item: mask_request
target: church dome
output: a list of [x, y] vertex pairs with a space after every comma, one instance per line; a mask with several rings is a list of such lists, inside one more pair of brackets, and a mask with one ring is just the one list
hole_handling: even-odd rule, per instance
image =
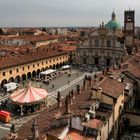
[[116, 20], [116, 16], [114, 10], [112, 14], [112, 19], [108, 22], [106, 26], [107, 28], [112, 30], [121, 29], [121, 24]]

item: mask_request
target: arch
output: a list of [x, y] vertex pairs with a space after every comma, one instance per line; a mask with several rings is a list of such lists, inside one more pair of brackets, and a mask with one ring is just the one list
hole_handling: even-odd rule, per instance
[[83, 64], [87, 64], [87, 57], [84, 57], [83, 60]]
[[60, 67], [64, 66], [63, 65], [63, 63], [60, 63]]
[[63, 62], [62, 65], [65, 65], [65, 62]]
[[60, 66], [57, 62], [56, 67], [57, 68], [61, 67]]
[[3, 87], [5, 83], [6, 84], [7, 84], [7, 80], [5, 78], [3, 81], [2, 79], [1, 86], [2, 87]]
[[39, 75], [40, 71], [41, 73], [40, 69], [37, 69], [37, 75]]
[[14, 82], [14, 78], [12, 77], [10, 77], [8, 81], [9, 82]]
[[37, 71], [33, 71], [32, 73], [32, 77], [35, 77], [37, 73], [35, 72]]
[[52, 69], [53, 68], [51, 64], [49, 67], [49, 69]]
[[27, 75], [27, 79], [30, 79], [32, 75], [31, 76], [31, 72], [28, 72]]
[[49, 68], [46, 66], [45, 69], [46, 70]]
[[65, 63], [64, 61], [65, 65], [69, 64], [69, 61], [65, 61]]
[[111, 41], [109, 40], [107, 40], [106, 45], [107, 47], [111, 47]]
[[18, 83], [22, 80], [21, 79], [19, 75], [15, 77], [15, 82]]
[[26, 74], [23, 74], [21, 77], [22, 80], [26, 80]]
[[55, 63], [53, 66], [53, 69], [57, 68], [56, 67]]
[[46, 70], [43, 68], [41, 68], [41, 72], [44, 71]]

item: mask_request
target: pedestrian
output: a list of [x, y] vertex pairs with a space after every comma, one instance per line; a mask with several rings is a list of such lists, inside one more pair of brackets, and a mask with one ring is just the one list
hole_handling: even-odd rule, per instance
[[68, 79], [68, 84], [70, 84], [70, 81]]

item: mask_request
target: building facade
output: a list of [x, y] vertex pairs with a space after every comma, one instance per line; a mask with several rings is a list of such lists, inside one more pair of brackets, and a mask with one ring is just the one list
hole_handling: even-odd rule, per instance
[[118, 38], [113, 31], [107, 28], [102, 24], [102, 26], [97, 29], [96, 29], [90, 33], [89, 38], [87, 41], [79, 45], [81, 46], [77, 49], [76, 56], [76, 61], [75, 59], [76, 64], [80, 65], [83, 64], [100, 66], [101, 65], [106, 66], [117, 65], [123, 61], [123, 56], [125, 55], [125, 51], [123, 45], [121, 45], [119, 41], [116, 39]]
[[9, 58], [2, 58], [0, 61], [0, 85], [1, 87], [8, 82], [19, 82], [23, 80], [30, 79], [31, 77], [35, 77], [37, 75], [42, 71], [52, 68], [54, 69], [59, 67], [63, 65], [68, 62], [68, 54], [65, 52], [54, 51], [52, 52], [48, 51], [48, 52], [43, 50], [39, 50], [34, 52], [20, 56], [17, 56], [13, 58], [7, 57]]

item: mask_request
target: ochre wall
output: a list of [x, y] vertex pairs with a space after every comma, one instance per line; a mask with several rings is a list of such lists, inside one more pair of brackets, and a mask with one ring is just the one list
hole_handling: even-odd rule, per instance
[[[68, 56], [67, 54], [63, 54], [63, 55], [50, 58], [49, 58], [42, 60], [31, 63], [26, 64], [10, 68], [5, 69], [0, 71], [0, 84], [2, 80], [6, 79], [8, 81], [10, 77], [16, 78], [14, 77], [19, 76], [21, 77], [24, 74], [28, 75], [26, 74], [29, 72], [33, 73], [31, 72], [36, 71], [39, 69], [41, 70], [43, 68], [45, 69], [47, 67], [49, 68], [51, 66], [65, 62], [69, 61], [68, 60]], [[8, 71], [12, 70], [12, 74], [10, 74], [10, 72]], [[3, 76], [3, 72], [5, 72], [5, 76]], [[29, 70], [28, 67], [28, 66], [30, 66]], [[39, 62], [39, 67], [38, 65]], [[23, 69], [24, 66], [24, 71]], [[18, 68], [18, 73], [17, 71]], [[51, 59], [51, 63], [50, 61]], [[47, 60], [47, 64], [46, 62]], [[34, 64], [34, 68], [33, 66]]]

